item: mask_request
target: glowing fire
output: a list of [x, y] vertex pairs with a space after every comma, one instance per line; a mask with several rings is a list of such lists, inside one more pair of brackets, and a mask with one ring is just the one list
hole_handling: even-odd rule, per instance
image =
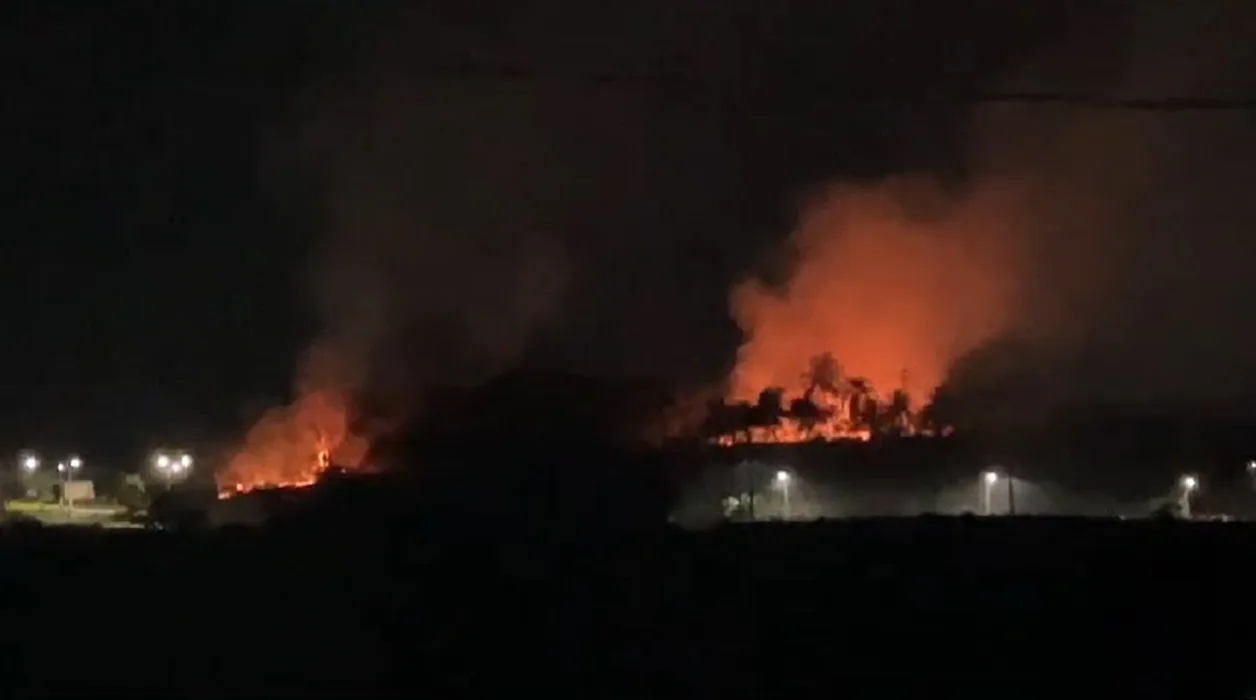
[[715, 443], [724, 446], [733, 446], [739, 444], [793, 444], [814, 441], [832, 442], [847, 441], [867, 442], [872, 439], [872, 431], [866, 428], [852, 429], [827, 424], [813, 428], [804, 427], [795, 419], [784, 418], [779, 425], [766, 427], [753, 426], [745, 432], [725, 434], [715, 438]]
[[347, 403], [339, 393], [325, 390], [304, 393], [291, 405], [269, 411], [249, 431], [242, 446], [218, 477], [219, 497], [226, 497], [262, 488], [308, 486], [314, 484], [323, 473], [334, 464], [343, 468], [358, 468], [363, 465], [368, 446], [367, 439], [351, 430]]
[[[924, 425], [918, 414], [907, 411], [894, 416], [887, 415], [885, 406], [877, 406], [881, 418], [874, 423], [860, 422], [851, 419], [849, 413], [829, 410], [822, 411], [817, 415], [798, 416], [787, 413], [778, 415], [774, 421], [764, 424], [746, 423], [710, 438], [710, 442], [726, 447], [742, 444], [792, 444], [808, 442], [868, 442], [877, 434], [930, 437], [938, 434], [949, 435], [951, 428], [936, 430]], [[751, 413], [756, 409], [750, 404], [727, 404], [726, 410], [735, 411], [739, 408]]]
[[761, 391], [754, 399], [730, 395], [735, 399], [710, 406], [703, 431], [712, 443], [724, 446], [743, 444], [857, 441], [867, 442], [877, 435], [910, 436], [935, 434], [914, 409], [904, 383], [887, 397], [877, 394], [869, 381], [863, 378], [846, 376], [831, 354], [826, 353], [812, 358], [811, 365], [791, 390], [779, 388]]
[[[836, 184], [818, 191], [805, 204], [786, 246], [794, 262], [784, 283], [770, 284], [754, 276], [732, 287], [729, 308], [744, 337], [729, 379], [726, 408], [714, 407], [722, 416], [703, 432], [719, 444], [824, 440], [868, 440], [877, 435], [927, 435], [941, 427], [927, 428], [907, 394], [925, 398], [944, 382], [951, 362], [1008, 326], [1018, 280], [1019, 248], [1015, 245], [1020, 201], [1012, 189], [985, 184], [958, 190], [923, 176], [896, 178], [871, 184]], [[760, 393], [773, 386], [780, 389], [765, 405]]]

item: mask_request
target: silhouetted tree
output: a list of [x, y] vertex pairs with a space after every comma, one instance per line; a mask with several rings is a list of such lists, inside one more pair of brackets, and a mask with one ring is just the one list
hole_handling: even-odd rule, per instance
[[751, 425], [753, 409], [751, 405], [744, 403], [738, 403], [730, 404], [718, 399], [714, 399], [708, 402], [706, 416], [700, 429], [701, 437], [705, 440], [712, 440], [727, 436], [733, 436], [739, 438], [747, 434]]
[[711, 399], [706, 402], [704, 417], [699, 427], [699, 437], [704, 440], [711, 440], [725, 434], [730, 426], [728, 421], [729, 415], [726, 404], [720, 399]]
[[885, 435], [905, 435], [924, 425], [919, 421], [937, 417], [936, 410], [918, 417], [913, 411], [904, 373], [904, 387], [896, 390], [886, 399], [882, 399], [867, 377], [843, 377], [843, 370], [831, 352], [825, 352], [811, 357], [807, 370], [801, 376], [806, 388], [802, 396], [785, 403], [785, 389], [774, 387], [763, 389], [754, 404], [743, 402], [729, 404], [715, 399], [708, 404], [706, 416], [700, 432], [708, 440], [730, 436], [735, 443], [749, 440], [752, 429], [772, 429], [780, 424], [782, 418], [792, 418], [804, 435], [814, 437], [821, 426], [834, 418], [839, 420], [842, 428], [850, 428]]
[[877, 431], [879, 406], [873, 389], [870, 383], [866, 378], [851, 378], [847, 383], [851, 393], [849, 418], [856, 426]]
[[751, 418], [751, 426], [756, 427], [772, 428], [779, 425], [781, 418], [785, 415], [784, 396], [784, 390], [779, 388], [767, 388], [760, 393]]
[[830, 414], [819, 407], [807, 396], [792, 400], [789, 407], [788, 415], [798, 422], [800, 428], [809, 434], [813, 432], [816, 426], [829, 418]]
[[907, 431], [912, 418], [910, 397], [904, 389], [898, 389], [893, 392], [884, 412], [885, 429], [894, 434], [901, 434]]
[[943, 385], [934, 390], [929, 402], [922, 410], [919, 418], [922, 425], [931, 431], [938, 432], [949, 426], [954, 426], [959, 418], [960, 405], [954, 394], [947, 386]]
[[812, 358], [807, 372], [803, 375], [803, 379], [807, 386], [806, 392], [809, 397], [815, 390], [821, 390], [830, 393], [839, 393], [842, 375], [841, 367], [831, 352], [825, 352]]
[[121, 474], [115, 489], [115, 497], [119, 504], [130, 513], [135, 513], [147, 509], [150, 499], [142, 479], [138, 474]]
[[748, 441], [750, 436], [750, 430], [755, 424], [755, 405], [745, 402], [738, 402], [727, 406], [729, 421], [731, 429], [729, 433], [738, 436], [741, 440]]

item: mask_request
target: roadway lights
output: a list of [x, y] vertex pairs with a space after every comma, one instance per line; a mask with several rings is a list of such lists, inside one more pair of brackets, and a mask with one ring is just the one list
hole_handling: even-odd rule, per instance
[[1192, 496], [1200, 488], [1200, 481], [1195, 475], [1184, 475], [1180, 480], [1180, 485], [1179, 508], [1181, 516], [1185, 519], [1192, 519]]
[[1006, 512], [1009, 516], [1015, 514], [1015, 486], [1016, 480], [1010, 475], [1005, 473], [998, 467], [984, 470], [981, 476], [981, 481], [983, 486], [982, 497], [982, 507], [983, 515], [993, 515], [993, 495], [995, 487], [1002, 481], [1006, 483], [1006, 495], [1007, 501]]
[[1000, 477], [997, 471], [990, 469], [982, 472], [981, 479], [983, 487], [982, 492], [982, 515], [988, 516], [993, 514], [992, 504], [993, 496], [993, 489]]
[[28, 473], [38, 470], [40, 463], [40, 459], [36, 454], [28, 452], [19, 455], [19, 462], [22, 469]]
[[790, 487], [792, 480], [790, 473], [784, 470], [780, 470], [775, 473], [774, 481], [781, 491], [782, 497], [782, 504], [781, 515], [783, 520], [789, 520], [791, 516]]
[[189, 471], [193, 464], [193, 459], [190, 453], [181, 451], [157, 451], [152, 458], [153, 465], [166, 483], [168, 488], [172, 485], [175, 479], [183, 476]]
[[65, 460], [57, 463], [56, 468], [61, 478], [61, 489], [60, 500], [63, 507], [70, 508], [73, 504], [69, 492], [69, 483], [74, 480], [74, 473], [83, 467], [83, 460], [76, 455], [72, 455]]
[[77, 471], [83, 467], [83, 460], [77, 456], [72, 456], [63, 461], [58, 463], [56, 468], [58, 472], [64, 476], [67, 480], [73, 477], [73, 473]]
[[169, 452], [157, 452], [153, 458], [153, 464], [159, 470], [165, 472], [167, 471], [177, 473], [181, 472], [190, 468], [193, 463], [193, 459], [190, 454], [182, 452], [173, 453]]

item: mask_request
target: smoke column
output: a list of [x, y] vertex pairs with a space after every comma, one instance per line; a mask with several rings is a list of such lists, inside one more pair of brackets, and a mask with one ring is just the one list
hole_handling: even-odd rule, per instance
[[529, 118], [538, 108], [535, 95], [501, 86], [465, 85], [431, 78], [411, 79], [384, 71], [384, 76], [311, 93], [306, 110], [276, 158], [291, 206], [315, 220], [311, 233], [319, 238], [307, 285], [323, 329], [297, 367], [293, 404], [270, 411], [248, 432], [245, 443], [221, 475], [220, 484], [239, 489], [265, 484], [309, 482], [320, 459], [345, 468], [359, 466], [368, 455], [370, 442], [419, 411], [424, 387], [473, 384], [509, 368], [560, 303], [568, 275], [568, 259], [559, 240], [550, 233], [543, 205], [554, 200], [562, 183], [551, 177], [545, 136]]
[[821, 352], [831, 351], [849, 373], [869, 379], [881, 392], [900, 387], [905, 372], [909, 389], [929, 392], [943, 379], [949, 360], [1002, 329], [1007, 321], [1018, 253], [1013, 246], [1011, 205], [996, 188], [975, 188], [957, 195], [946, 193], [938, 183], [924, 177], [899, 179], [870, 185], [834, 185], [824, 189], [807, 205], [790, 243], [798, 261], [785, 287], [775, 291], [752, 279], [734, 288], [732, 298], [733, 315], [745, 333], [731, 387], [734, 399], [751, 399], [766, 386], [797, 390], [810, 358]]
[[[887, 177], [878, 182], [831, 182], [803, 206], [786, 246], [794, 262], [785, 283], [774, 287], [754, 278], [735, 285], [730, 294], [731, 313], [745, 335], [729, 385], [730, 398], [749, 399], [770, 385], [797, 390], [809, 357], [830, 350], [849, 375], [868, 377], [881, 392], [897, 387], [905, 369], [912, 394], [921, 399], [946, 378], [953, 361], [993, 340], [1015, 336], [1035, 351], [999, 366], [1018, 365], [1040, 375], [1032, 391], [1049, 389], [1057, 396], [1030, 396], [1029, 404], [1075, 397], [1130, 397], [1222, 390], [1253, 363], [1238, 358], [1228, 331], [1244, 325], [1225, 309], [1243, 309], [1234, 280], [1253, 257], [1231, 231], [1252, 222], [1250, 208], [1227, 199], [1235, 166], [1212, 156], [1250, 144], [1250, 120], [1244, 116], [1111, 111], [1056, 105], [976, 105], [971, 107], [960, 186], [926, 172]], [[1236, 96], [1235, 72], [1256, 23], [1256, 12], [1230, 4], [1216, 17], [1168, 4], [1134, 8], [1115, 32], [1087, 33], [1082, 26], [1067, 42], [1050, 47], [989, 90], [1089, 93], [1105, 97]]]

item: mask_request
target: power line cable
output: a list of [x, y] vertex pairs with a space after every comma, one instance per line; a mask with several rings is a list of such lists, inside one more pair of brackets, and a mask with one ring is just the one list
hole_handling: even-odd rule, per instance
[[[1256, 110], [1256, 98], [1172, 95], [1155, 97], [1139, 96], [1117, 96], [1086, 92], [1048, 91], [981, 91], [854, 88], [825, 90], [825, 95], [833, 101], [893, 104], [907, 106], [945, 105], [970, 106], [991, 104], [1060, 106], [1085, 109], [1160, 112], [1201, 111], [1237, 111]], [[424, 73], [438, 76], [516, 82], [536, 81], [577, 83], [592, 86], [616, 86], [685, 91], [693, 94], [737, 92], [736, 82], [722, 82], [680, 72], [566, 71], [550, 68], [540, 68], [519, 63], [463, 60], [441, 64], [432, 64]]]

